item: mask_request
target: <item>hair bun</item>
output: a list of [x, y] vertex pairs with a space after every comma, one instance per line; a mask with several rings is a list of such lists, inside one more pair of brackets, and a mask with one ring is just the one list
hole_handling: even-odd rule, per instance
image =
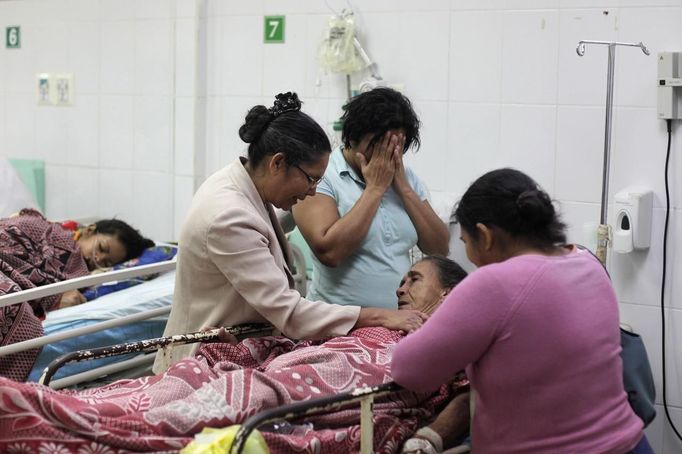
[[242, 140], [247, 143], [252, 143], [258, 140], [268, 125], [274, 118], [270, 112], [269, 109], [262, 105], [257, 105], [250, 109], [246, 116], [244, 124], [239, 128], [239, 135]]
[[273, 106], [269, 110], [270, 114], [275, 118], [284, 113], [291, 111], [300, 111], [302, 104], [295, 92], [289, 92], [285, 93], [281, 93], [277, 95]]
[[554, 219], [555, 211], [551, 200], [548, 195], [544, 191], [537, 189], [523, 191], [517, 198], [516, 202], [519, 212], [526, 223], [532, 225], [545, 225], [549, 223]]

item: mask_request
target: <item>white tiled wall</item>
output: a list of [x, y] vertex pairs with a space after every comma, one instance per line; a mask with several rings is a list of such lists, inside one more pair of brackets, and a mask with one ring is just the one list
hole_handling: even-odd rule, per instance
[[[0, 2], [0, 30], [9, 25], [21, 25], [21, 49], [15, 50], [0, 47], [0, 152], [3, 156], [43, 159], [47, 162], [47, 215], [52, 218], [117, 216], [130, 222], [150, 237], [161, 240], [176, 239], [182, 213], [175, 214], [176, 208], [185, 209], [194, 189], [176, 176], [194, 177], [195, 138], [197, 125], [194, 121], [196, 85], [202, 82], [197, 77], [197, 27], [200, 2], [196, 0], [71, 0], [63, 1], [30, 0]], [[75, 101], [72, 107], [36, 106], [36, 76], [38, 72], [74, 73]]]
[[123, 169], [132, 169], [134, 152], [134, 129], [133, 125], [134, 99], [132, 95], [104, 95], [100, 95], [99, 114], [100, 125], [99, 160], [100, 166], [104, 168]]
[[[346, 0], [145, 0], [87, 0], [59, 2], [38, 0], [0, 2], [0, 30], [13, 23], [22, 25], [22, 50], [0, 49], [0, 155], [41, 158], [47, 160], [48, 216], [58, 217], [82, 215], [121, 216], [157, 239], [175, 239], [194, 189], [204, 177], [245, 152], [237, 131], [249, 106], [270, 102], [277, 91], [298, 91], [307, 111], [330, 132], [346, 95], [345, 77], [320, 70], [316, 53], [330, 13], [348, 7]], [[430, 188], [439, 211], [444, 217], [457, 197], [482, 172], [501, 166], [515, 166], [530, 173], [558, 200], [572, 240], [592, 245], [600, 210], [607, 49], [591, 46], [582, 59], [574, 52], [579, 39], [643, 41], [653, 53], [648, 58], [635, 48], [619, 48], [617, 52], [610, 195], [633, 183], [655, 190], [652, 249], [623, 256], [611, 254], [610, 269], [626, 321], [642, 334], [649, 349], [661, 400], [660, 284], [664, 196], [665, 125], [655, 117], [656, 52], [682, 50], [682, 0], [356, 0], [351, 2], [362, 42], [388, 82], [402, 85], [423, 120], [422, 149], [406, 158]], [[679, 348], [682, 322], [682, 253], [677, 245], [681, 227], [682, 127], [675, 123], [671, 164], [672, 198], [666, 297], [667, 317], [668, 398], [674, 418], [682, 425], [682, 353]], [[35, 106], [35, 73], [43, 71], [75, 73], [76, 103], [72, 109]], [[661, 407], [656, 423], [647, 431], [656, 450], [668, 454], [682, 451], [682, 445], [674, 439]], [[286, 14], [286, 43], [263, 44], [263, 14]], [[452, 255], [463, 258], [460, 244], [452, 241]], [[355, 85], [365, 75], [353, 75]]]
[[[590, 47], [581, 59], [575, 51], [579, 39], [645, 42], [653, 54], [648, 58], [635, 48], [619, 48], [617, 52], [614, 118], [609, 196], [628, 185], [644, 185], [655, 191], [652, 249], [623, 256], [612, 254], [610, 268], [622, 306], [622, 317], [643, 335], [649, 349], [661, 400], [660, 284], [664, 195], [663, 174], [666, 139], [664, 123], [655, 118], [656, 52], [682, 49], [682, 1], [487, 0], [483, 1], [352, 1], [361, 38], [370, 56], [378, 62], [381, 75], [391, 83], [401, 84], [423, 119], [421, 151], [407, 156], [408, 162], [428, 184], [440, 211], [484, 171], [501, 166], [514, 166], [531, 174], [558, 200], [571, 240], [594, 246], [600, 210], [606, 83], [606, 48]], [[294, 2], [209, 2], [207, 22], [222, 30], [208, 30], [208, 91], [218, 97], [208, 102], [206, 164], [209, 174], [245, 148], [236, 133], [250, 104], [268, 101], [278, 91], [298, 90], [308, 111], [330, 131], [345, 96], [344, 76], [321, 72], [316, 62], [317, 47], [331, 9], [339, 11], [348, 5], [340, 0], [321, 2], [311, 0]], [[676, 331], [682, 329], [682, 303], [675, 301], [682, 292], [682, 251], [676, 251], [680, 211], [674, 210], [670, 227], [668, 274], [668, 400], [682, 424], [682, 397], [679, 392], [682, 363]], [[682, 445], [673, 439], [661, 407], [657, 421], [647, 432], [658, 452], [680, 453]], [[286, 44], [262, 44], [262, 14], [287, 14]], [[681, 207], [682, 187], [674, 182], [682, 173], [681, 142], [676, 136], [671, 163], [672, 207]], [[452, 241], [452, 255], [464, 258], [458, 241]], [[675, 125], [676, 135], [682, 134], [682, 127]], [[354, 84], [362, 77], [353, 75]]]

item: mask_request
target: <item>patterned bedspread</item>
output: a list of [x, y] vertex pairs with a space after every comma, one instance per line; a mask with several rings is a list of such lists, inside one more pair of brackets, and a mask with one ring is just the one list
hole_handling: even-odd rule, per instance
[[[19, 383], [0, 377], [0, 453], [68, 453], [177, 452], [205, 427], [223, 427], [240, 422], [263, 409], [349, 390], [365, 385], [374, 385], [390, 381], [390, 358], [399, 334], [382, 328], [367, 328], [354, 331], [351, 335], [322, 342], [295, 342], [281, 337], [266, 337], [246, 340], [237, 345], [221, 344], [204, 344], [196, 358], [183, 360], [161, 375], [120, 381], [104, 387], [82, 391], [57, 391], [32, 383]], [[305, 453], [346, 453], [359, 450], [359, 409], [352, 409], [312, 418], [309, 424], [289, 427], [288, 433], [263, 432], [272, 453], [296, 452]], [[438, 393], [427, 395], [403, 392], [375, 402], [375, 452], [397, 452], [403, 441], [449, 399], [452, 387], [444, 385]]]
[[[64, 230], [59, 224], [50, 222], [35, 210], [27, 209], [21, 211], [19, 216], [0, 220], [0, 296], [89, 274], [86, 263], [71, 233]], [[43, 328], [39, 318], [58, 304], [62, 295], [54, 295], [31, 301], [0, 308], [0, 346], [3, 346], [42, 336]], [[21, 381], [25, 380], [40, 350], [35, 349], [0, 357], [0, 375]]]

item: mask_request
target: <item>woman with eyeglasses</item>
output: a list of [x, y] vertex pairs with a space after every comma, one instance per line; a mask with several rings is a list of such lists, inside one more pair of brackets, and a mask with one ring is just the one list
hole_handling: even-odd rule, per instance
[[389, 88], [377, 88], [357, 96], [344, 106], [342, 139], [344, 145], [331, 153], [330, 163], [317, 189], [317, 194], [294, 207], [293, 212], [296, 223], [314, 253], [311, 297], [338, 304], [352, 304], [367, 307], [396, 308], [393, 293], [394, 284], [410, 267], [410, 251], [416, 244], [424, 254], [446, 256], [448, 252], [449, 234], [447, 227], [434, 212], [427, 199], [427, 190], [415, 174], [403, 164], [403, 155], [409, 149], [420, 145], [419, 130], [420, 122], [408, 98]]
[[[242, 157], [209, 177], [195, 194], [180, 236], [176, 284], [172, 309], [164, 336], [197, 331], [205, 327], [230, 326], [246, 323], [268, 322], [284, 334], [294, 339], [311, 339], [345, 335], [353, 328], [378, 326], [410, 332], [421, 326], [427, 316], [418, 311], [404, 311], [336, 305], [305, 299], [295, 290], [290, 265], [290, 253], [285, 238], [272, 207], [288, 210], [298, 202], [313, 194], [328, 164], [331, 146], [323, 130], [310, 116], [300, 111], [301, 103], [295, 93], [278, 94], [273, 107], [255, 106], [249, 111], [239, 133], [242, 140], [249, 144], [248, 159]], [[193, 354], [196, 349], [195, 345], [177, 347], [157, 355], [154, 372], [161, 372], [177, 361]]]

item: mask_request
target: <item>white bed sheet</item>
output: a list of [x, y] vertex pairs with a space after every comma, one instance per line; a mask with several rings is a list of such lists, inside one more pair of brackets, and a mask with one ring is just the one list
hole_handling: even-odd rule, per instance
[[[152, 309], [171, 306], [174, 290], [175, 270], [163, 274], [152, 280], [101, 297], [83, 304], [50, 312], [43, 323], [46, 335], [53, 334], [98, 323], [107, 320], [113, 320], [126, 316], [141, 313]], [[78, 350], [108, 346], [120, 343], [138, 341], [162, 336], [168, 316], [165, 315], [144, 320], [48, 344], [44, 346], [34, 365], [33, 369], [29, 376], [29, 381], [37, 381], [47, 365], [59, 356]], [[126, 355], [66, 365], [58, 371], [54, 378], [60, 378], [130, 358], [135, 355]]]
[[53, 325], [67, 323], [79, 320], [110, 320], [160, 307], [168, 306], [173, 296], [175, 277], [175, 270], [163, 274], [153, 279], [135, 286], [105, 295], [83, 304], [49, 312], [42, 325], [46, 328]]

